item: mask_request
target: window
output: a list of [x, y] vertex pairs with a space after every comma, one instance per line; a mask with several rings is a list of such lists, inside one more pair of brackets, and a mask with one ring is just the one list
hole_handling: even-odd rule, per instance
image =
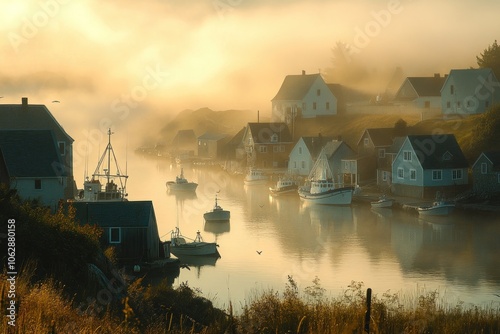
[[317, 96], [320, 96], [321, 94], [321, 90], [319, 89], [317, 89]]
[[61, 141], [62, 142], [58, 142], [58, 145], [59, 153], [62, 157], [63, 156], [66, 154], [66, 147], [65, 142]]
[[351, 169], [349, 168], [350, 166], [349, 167], [349, 162], [347, 161], [345, 161], [344, 165], [344, 169], [347, 170]]
[[415, 169], [410, 169], [410, 180], [415, 181], [417, 180], [417, 176], [416, 171]]
[[298, 153], [301, 154], [302, 154], [302, 147], [299, 147], [298, 149]]
[[462, 175], [463, 171], [460, 169], [455, 169], [453, 170], [452, 171], [452, 179], [454, 180], [458, 180], [462, 179]]
[[450, 94], [454, 94], [454, 85], [451, 85], [450, 88]]
[[203, 145], [200, 143], [202, 143], [200, 139], [198, 142], [199, 147], [200, 146]]
[[387, 181], [387, 173], [388, 172], [384, 171], [382, 173], [382, 179], [383, 181]]
[[368, 147], [369, 143], [369, 138], [364, 138], [364, 146], [367, 147]]
[[329, 102], [326, 102], [326, 110], [329, 110], [330, 109], [330, 105]]
[[109, 243], [121, 243], [121, 228], [119, 227], [113, 227], [109, 228]]
[[457, 107], [460, 108], [461, 108], [461, 103], [459, 100], [457, 103]]
[[278, 136], [276, 133], [272, 135], [270, 141], [274, 143], [277, 142], [278, 142]]
[[485, 163], [481, 163], [481, 174], [487, 174], [487, 164]]
[[500, 173], [497, 174], [498, 178], [497, 177], [498, 181], [497, 179], [498, 183], [500, 183]]
[[259, 152], [262, 153], [267, 153], [267, 146], [259, 146]]
[[42, 184], [41, 179], [35, 179], [34, 182], [34, 188], [38, 190], [42, 189]]
[[412, 155], [411, 151], [403, 151], [403, 160], [406, 161], [412, 161]]
[[400, 167], [397, 170], [397, 175], [398, 179], [404, 179], [404, 169]]
[[452, 159], [452, 154], [448, 151], [446, 151], [443, 155], [442, 159], [445, 161], [448, 161]]
[[313, 110], [316, 110], [317, 108], [316, 102], [313, 102]]
[[379, 158], [385, 158], [385, 149], [379, 149]]
[[301, 168], [304, 169], [305, 167], [305, 161], [301, 161]]
[[432, 179], [433, 181], [442, 180], [442, 170], [433, 170], [432, 173]]

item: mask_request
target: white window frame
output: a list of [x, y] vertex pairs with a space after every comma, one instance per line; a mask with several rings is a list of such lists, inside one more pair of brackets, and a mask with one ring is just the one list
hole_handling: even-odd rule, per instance
[[[112, 244], [120, 244], [121, 242], [121, 227], [110, 227], [109, 230], [109, 243]], [[113, 233], [112, 231], [114, 230], [118, 230], [118, 239], [117, 241], [112, 238]]]
[[388, 175], [387, 171], [382, 171], [382, 181], [387, 181], [387, 173]]
[[453, 169], [452, 172], [452, 179], [455, 180], [461, 180], [463, 177], [463, 170], [461, 169]]
[[[442, 170], [432, 170], [432, 180], [434, 181], [438, 181], [442, 180]], [[437, 175], [435, 176], [439, 176], [439, 178], [434, 176], [436, 172]]]
[[274, 133], [275, 134], [271, 135], [270, 141], [273, 143], [277, 143], [278, 141], [278, 134]]
[[408, 162], [412, 161], [412, 152], [407, 150], [403, 151], [403, 161], [408, 161]]
[[262, 145], [260, 146], [259, 147], [259, 153], [266, 153], [268, 152], [267, 147], [267, 146]]
[[404, 168], [400, 167], [398, 167], [397, 170], [397, 178], [400, 179], [404, 179]]
[[410, 180], [412, 181], [416, 181], [417, 179], [417, 173], [416, 169], [410, 169], [410, 174], [409, 172]]
[[369, 138], [365, 137], [367, 138], [364, 138], [364, 145], [366, 148], [369, 144]]

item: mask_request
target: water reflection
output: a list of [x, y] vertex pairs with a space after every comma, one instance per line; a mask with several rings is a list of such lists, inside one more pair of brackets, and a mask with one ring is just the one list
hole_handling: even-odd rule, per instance
[[225, 233], [229, 233], [230, 231], [230, 222], [228, 221], [214, 222], [209, 221], [204, 223], [204, 231], [209, 232], [213, 234], [217, 237]]
[[180, 261], [182, 270], [187, 270], [195, 272], [198, 279], [201, 276], [203, 267], [215, 267], [217, 262], [220, 257], [216, 256], [201, 256], [183, 255], [177, 257]]

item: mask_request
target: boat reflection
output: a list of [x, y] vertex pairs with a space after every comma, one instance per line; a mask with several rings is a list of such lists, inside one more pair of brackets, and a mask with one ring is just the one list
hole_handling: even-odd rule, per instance
[[230, 222], [228, 221], [212, 222], [214, 221], [208, 221], [204, 223], [204, 231], [209, 232], [215, 235], [216, 237], [222, 235], [222, 234], [230, 232]]
[[185, 255], [177, 256], [181, 264], [182, 269], [192, 270], [196, 270], [197, 275], [198, 279], [200, 276], [202, 267], [206, 266], [208, 267], [212, 267], [216, 266], [216, 263], [220, 257], [212, 256], [199, 256]]

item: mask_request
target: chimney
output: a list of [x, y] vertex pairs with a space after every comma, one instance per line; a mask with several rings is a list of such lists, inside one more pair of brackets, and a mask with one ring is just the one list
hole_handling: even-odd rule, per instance
[[434, 73], [434, 78], [440, 78], [440, 74], [438, 73]]
[[306, 71], [304, 70], [302, 70], [302, 75], [305, 75], [306, 73]]
[[28, 104], [28, 98], [26, 97], [22, 97], [22, 106], [26, 107]]

